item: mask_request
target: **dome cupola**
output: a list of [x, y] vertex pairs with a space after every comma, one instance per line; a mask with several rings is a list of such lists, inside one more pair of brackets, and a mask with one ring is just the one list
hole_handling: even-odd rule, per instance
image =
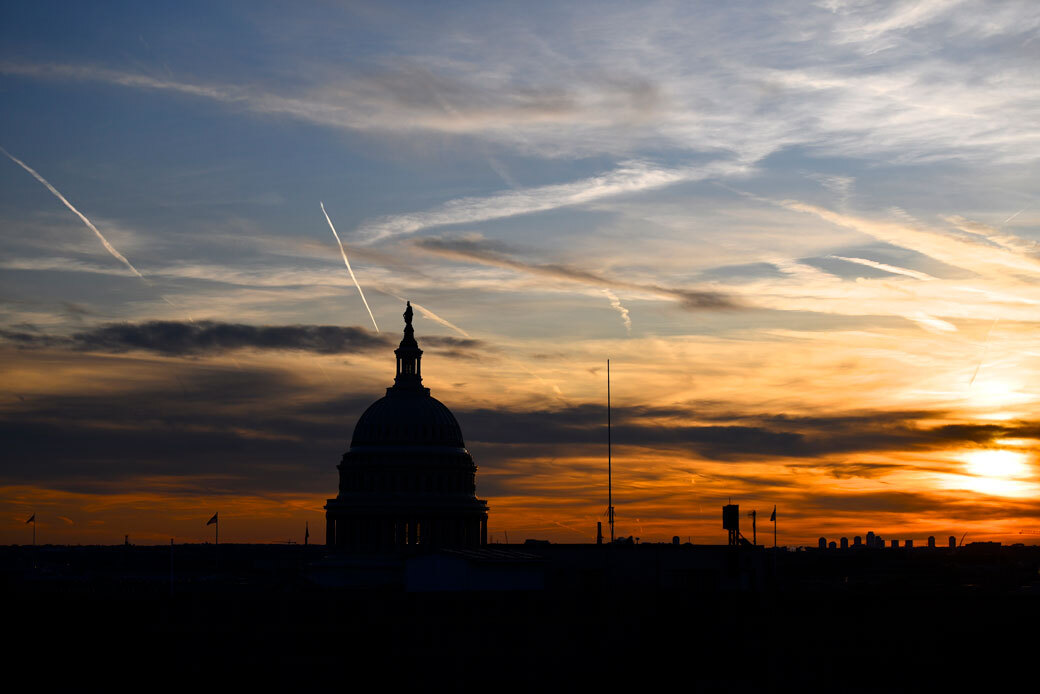
[[415, 339], [412, 324], [413, 312], [409, 302], [404, 314], [405, 324], [404, 336], [396, 351], [396, 373], [394, 385], [387, 388], [385, 396], [374, 403], [364, 412], [356, 424], [351, 442], [351, 450], [380, 445], [413, 446], [439, 446], [461, 449], [465, 447], [460, 427], [449, 409], [430, 395], [430, 389], [422, 386], [421, 369], [422, 352]]

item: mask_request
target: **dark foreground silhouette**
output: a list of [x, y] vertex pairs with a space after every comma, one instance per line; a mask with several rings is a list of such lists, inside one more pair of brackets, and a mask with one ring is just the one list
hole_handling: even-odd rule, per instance
[[763, 686], [833, 691], [919, 691], [923, 689], [984, 687], [990, 692], [1033, 666], [1036, 648], [1031, 632], [1040, 614], [1040, 547], [780, 552], [775, 560], [771, 550], [681, 545], [530, 545], [403, 555], [366, 556], [328, 553], [324, 547], [246, 545], [147, 547], [0, 547], [0, 575], [5, 607], [5, 672], [9, 685], [28, 674], [37, 685], [104, 683], [150, 688], [236, 686], [297, 687], [316, 684], [359, 687], [483, 690], [640, 687], [639, 691], [762, 691]]

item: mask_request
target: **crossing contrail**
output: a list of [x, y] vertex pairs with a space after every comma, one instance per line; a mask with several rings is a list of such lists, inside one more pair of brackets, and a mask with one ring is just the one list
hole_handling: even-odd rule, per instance
[[369, 314], [377, 333], [380, 332], [378, 326], [360, 285], [351, 267], [343, 244], [321, 200], [319, 203], [323, 213], [338, 244], [342, 257], [350, 275]]
[[1030, 207], [1032, 203], [1026, 206], [1020, 210], [1009, 217], [1002, 222], [1001, 227], [1007, 224], [1016, 218], [1024, 212]]
[[464, 330], [447, 320], [436, 314], [432, 311], [420, 305], [414, 301], [411, 301], [412, 305], [420, 311], [425, 316], [444, 326], [454, 330], [466, 338], [471, 338], [471, 335]]
[[120, 253], [114, 248], [91, 221], [70, 203], [61, 193], [34, 169], [21, 160], [14, 156], [0, 145], [0, 150], [9, 158], [24, 169], [43, 185], [71, 211], [80, 218], [83, 223], [94, 232], [109, 253], [124, 264], [134, 275], [143, 280], [146, 278]]
[[[438, 315], [431, 310], [423, 306], [412, 300], [411, 305], [423, 315], [438, 323], [455, 331], [464, 337], [470, 339], [471, 335], [461, 328]], [[390, 291], [376, 287], [376, 290], [393, 297], [399, 301], [406, 301], [406, 299]]]
[[[507, 356], [503, 358], [506, 362], [514, 364], [526, 372], [542, 385], [550, 388], [555, 396], [566, 403], [567, 400], [562, 391], [556, 383], [549, 382], [534, 372], [521, 361]], [[470, 333], [441, 317], [432, 311], [413, 301], [410, 303], [423, 315], [457, 332], [467, 339], [473, 339]], [[376, 287], [376, 290], [402, 301], [406, 300], [401, 296], [384, 288]]]
[[983, 346], [982, 355], [974, 371], [968, 386], [970, 389], [976, 379], [981, 367], [982, 366], [988, 351], [988, 345], [992, 331], [999, 321], [999, 317], [994, 320], [986, 334]]

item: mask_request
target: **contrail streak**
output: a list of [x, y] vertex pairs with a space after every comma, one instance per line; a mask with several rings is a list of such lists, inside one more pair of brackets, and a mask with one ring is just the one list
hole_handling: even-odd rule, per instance
[[[412, 300], [411, 304], [415, 309], [419, 310], [422, 315], [446, 327], [455, 331], [466, 338], [471, 339], [471, 335], [460, 327], [441, 317], [429, 309]], [[406, 301], [406, 299], [392, 292], [377, 287], [377, 291], [380, 291], [400, 301]]]
[[420, 311], [423, 315], [448, 328], [454, 330], [466, 338], [471, 338], [470, 334], [461, 328], [436, 314], [432, 311], [413, 301], [412, 300], [412, 305]]
[[830, 255], [828, 257], [877, 269], [886, 272], [894, 274], [902, 275], [924, 281], [934, 280], [934, 277], [924, 273], [867, 259], [854, 257], [848, 257], [836, 255]]
[[[516, 365], [538, 381], [540, 385], [550, 388], [555, 396], [566, 403], [567, 399], [557, 384], [549, 382], [534, 372], [521, 361], [505, 356], [505, 361]], [[457, 332], [465, 338], [473, 339], [469, 333], [426, 308], [412, 301], [412, 306], [417, 309], [425, 316]], [[404, 298], [384, 288], [375, 287], [379, 291], [393, 297], [400, 301], [405, 301]]]
[[659, 189], [676, 184], [702, 180], [710, 177], [730, 175], [744, 171], [745, 166], [724, 162], [716, 162], [697, 167], [659, 168], [641, 161], [628, 161], [611, 171], [580, 180], [495, 193], [485, 197], [467, 197], [454, 199], [426, 211], [386, 216], [362, 224], [357, 231], [363, 243], [368, 245], [392, 236], [410, 235], [425, 229], [450, 225], [482, 223], [535, 213], [583, 205], [619, 195], [626, 195]]
[[[993, 330], [999, 321], [999, 317], [996, 317], [988, 330], [984, 341], [982, 354], [970, 380], [968, 387], [970, 389], [975, 381], [988, 353], [988, 347]], [[1001, 228], [1016, 218], [1032, 206], [1033, 203], [1032, 199], [1029, 204], [1010, 216], [1001, 223]], [[1033, 247], [1037, 244], [1034, 242]]]
[[982, 355], [974, 371], [968, 387], [971, 388], [978, 374], [987, 354], [991, 334], [995, 326], [997, 325], [999, 318], [993, 320], [993, 322], [988, 330], [984, 341]]
[[323, 213], [338, 244], [342, 257], [350, 275], [369, 314], [377, 333], [380, 332], [378, 326], [360, 285], [351, 267], [343, 244], [321, 200], [319, 203]]
[[[488, 165], [500, 176], [504, 182], [512, 188], [517, 189], [520, 187], [499, 162], [487, 152], [486, 145], [481, 148]], [[449, 103], [435, 86], [435, 80], [429, 80], [428, 85], [435, 99], [444, 111], [454, 118], [462, 119], [462, 116], [457, 109]]]
[[1002, 226], [1007, 224], [1016, 218], [1024, 212], [1030, 207], [1032, 203], [1026, 206], [1003, 221], [1001, 225]]
[[[124, 264], [134, 275], [143, 280], [146, 278], [120, 253], [114, 248], [91, 221], [78, 210], [53, 186], [35, 170], [0, 146], [0, 150], [11, 160], [20, 166], [42, 184], [71, 211], [80, 218], [83, 223], [94, 232], [109, 253]], [[169, 303], [169, 299], [162, 298]]]

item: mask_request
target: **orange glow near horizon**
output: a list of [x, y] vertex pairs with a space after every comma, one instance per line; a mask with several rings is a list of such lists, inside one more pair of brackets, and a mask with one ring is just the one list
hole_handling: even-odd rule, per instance
[[1040, 489], [1036, 483], [1030, 480], [1032, 471], [1028, 455], [1022, 452], [1003, 449], [987, 449], [966, 452], [961, 455], [967, 475], [962, 477], [967, 488], [980, 493], [998, 496], [1023, 497], [1035, 495]]
[[[527, 369], [498, 369], [498, 361], [456, 360], [430, 349], [423, 363], [427, 385], [455, 412], [478, 465], [477, 494], [490, 503], [489, 533], [496, 541], [544, 538], [559, 542], [591, 542], [606, 509], [605, 422], [581, 408], [602, 407], [604, 369], [580, 368], [598, 352], [611, 349], [615, 414], [614, 487], [618, 534], [656, 541], [722, 542], [718, 509], [731, 497], [744, 511], [759, 510], [759, 540], [771, 534], [767, 512], [777, 505], [780, 543], [813, 546], [816, 537], [862, 536], [870, 529], [887, 538], [970, 536], [1020, 542], [1019, 529], [1039, 525], [1032, 429], [1015, 418], [986, 419], [975, 410], [976, 399], [962, 412], [934, 407], [927, 390], [891, 392], [890, 379], [843, 368], [856, 358], [863, 335], [854, 335], [843, 361], [834, 359], [831, 338], [798, 344], [790, 351], [705, 338], [596, 345], [551, 360], [526, 358]], [[8, 370], [21, 398], [2, 404], [12, 416], [68, 392], [86, 401], [119, 402], [140, 389], [167, 393], [163, 402], [120, 417], [91, 406], [76, 415], [94, 436], [166, 436], [173, 425], [182, 437], [228, 436], [261, 452], [274, 445], [296, 451], [317, 434], [329, 437], [328, 449], [301, 480], [291, 453], [284, 460], [179, 473], [179, 463], [162, 474], [129, 474], [121, 479], [11, 485], [0, 498], [0, 514], [9, 519], [0, 533], [0, 542], [26, 543], [25, 518], [37, 511], [41, 542], [118, 543], [128, 533], [132, 542], [210, 541], [212, 529], [203, 525], [214, 511], [221, 511], [221, 539], [228, 542], [302, 541], [304, 523], [309, 523], [312, 543], [323, 541], [323, 502], [336, 493], [336, 460], [349, 443], [351, 422], [391, 378], [392, 361], [379, 352], [350, 360], [333, 357], [239, 353], [236, 358], [178, 359], [139, 355], [77, 355], [77, 368], [54, 368], [68, 356], [46, 350], [11, 353]], [[249, 384], [259, 377], [277, 385], [281, 395], [203, 395], [208, 381]], [[1032, 410], [1022, 386], [1008, 385], [982, 390], [986, 404]], [[287, 475], [300, 484], [296, 492], [267, 487], [265, 479]], [[913, 371], [874, 356], [874, 366], [908, 379]], [[482, 412], [496, 412], [506, 429], [481, 430]], [[344, 396], [347, 382], [357, 399], [347, 405], [325, 406]], [[285, 417], [295, 411], [305, 433], [284, 426]], [[508, 346], [517, 362], [533, 349], [533, 345]], [[879, 408], [888, 396], [902, 398], [895, 409]], [[962, 448], [945, 448], [945, 440], [963, 436]], [[854, 392], [862, 411], [843, 396]], [[796, 375], [794, 363], [810, 364]], [[163, 454], [146, 446], [145, 456]], [[154, 464], [142, 456], [142, 470]]]

